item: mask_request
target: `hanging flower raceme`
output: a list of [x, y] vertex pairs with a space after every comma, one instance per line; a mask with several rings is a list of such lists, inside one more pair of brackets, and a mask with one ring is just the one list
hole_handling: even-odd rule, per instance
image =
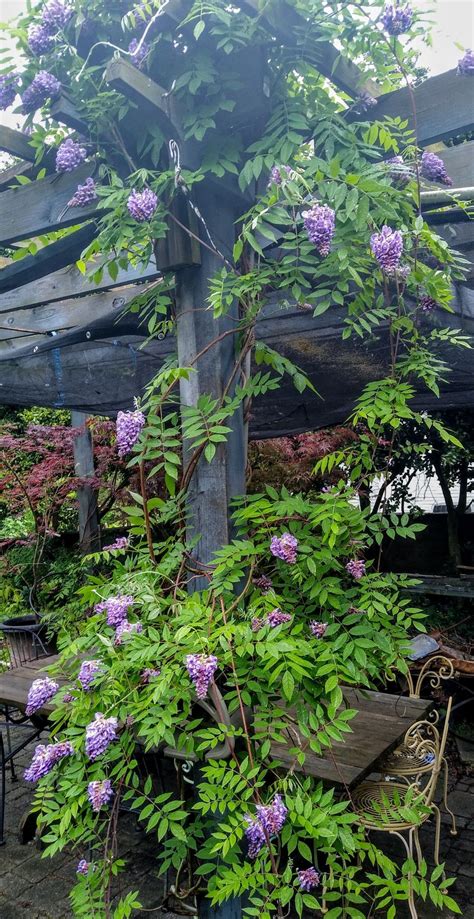
[[41, 24], [31, 24], [28, 31], [28, 45], [33, 54], [39, 56], [50, 51], [54, 44], [54, 37], [45, 25]]
[[389, 167], [388, 171], [391, 179], [394, 183], [400, 186], [405, 186], [412, 179], [412, 174], [410, 168], [404, 161], [402, 156], [398, 155], [390, 158], [386, 161], [386, 165]]
[[118, 624], [114, 641], [114, 645], [122, 645], [124, 638], [124, 636], [129, 635], [137, 634], [143, 632], [143, 627], [140, 622], [132, 623], [126, 620]]
[[319, 254], [324, 257], [328, 255], [330, 251], [332, 238], [335, 231], [335, 211], [328, 206], [315, 203], [309, 210], [302, 213], [304, 224], [309, 240], [315, 247]]
[[358, 580], [362, 578], [366, 573], [366, 569], [364, 560], [358, 559], [354, 559], [349, 561], [346, 565], [346, 570], [354, 579]]
[[429, 151], [424, 151], [421, 158], [420, 173], [425, 179], [442, 184], [449, 187], [453, 185], [451, 178], [447, 174], [445, 165], [442, 159], [435, 154]]
[[83, 184], [79, 184], [72, 198], [68, 202], [68, 207], [84, 207], [92, 203], [97, 200], [96, 184], [92, 177], [88, 177]]
[[88, 784], [88, 797], [94, 812], [98, 812], [104, 806], [110, 802], [114, 794], [111, 782], [108, 778], [101, 781], [93, 781]]
[[272, 555], [290, 564], [294, 564], [296, 560], [298, 541], [293, 535], [285, 531], [280, 537], [272, 537], [270, 545], [270, 551]]
[[401, 7], [398, 0], [394, 2], [387, 3], [381, 18], [381, 22], [385, 30], [392, 36], [397, 36], [406, 32], [410, 29], [413, 19], [413, 9], [408, 5]]
[[43, 745], [37, 745], [31, 764], [24, 773], [25, 780], [29, 782], [35, 782], [49, 773], [60, 759], [66, 756], [72, 755], [74, 752], [71, 742], [60, 742], [55, 744]]
[[84, 876], [88, 875], [90, 870], [93, 870], [94, 866], [90, 863], [85, 860], [86, 859], [81, 859], [78, 863], [76, 870], [76, 874]]
[[145, 424], [145, 416], [139, 409], [127, 412], [119, 411], [117, 415], [116, 426], [116, 435], [118, 455], [122, 457], [129, 453], [138, 441], [142, 430]]
[[87, 157], [87, 149], [70, 138], [68, 138], [58, 148], [56, 156], [56, 172], [73, 172]]
[[123, 537], [119, 537], [111, 544], [103, 546], [103, 551], [111, 551], [120, 549], [124, 549], [128, 547], [129, 543], [128, 537], [124, 536]]
[[253, 579], [253, 584], [257, 587], [262, 590], [263, 593], [266, 593], [272, 588], [273, 584], [271, 579], [265, 575], [261, 575]]
[[139, 69], [141, 69], [146, 58], [150, 50], [150, 46], [145, 42], [139, 43], [138, 38], [133, 38], [129, 44], [128, 48], [131, 58], [132, 63]]
[[73, 13], [72, 7], [67, 4], [62, 3], [61, 0], [49, 0], [43, 8], [41, 17], [43, 25], [53, 34], [66, 26]]
[[160, 676], [162, 670], [154, 668], [147, 668], [142, 671], [140, 678], [140, 685], [147, 685], [153, 680]]
[[419, 305], [421, 309], [424, 313], [430, 313], [438, 307], [438, 304], [435, 299], [428, 295], [421, 296], [419, 301]]
[[58, 96], [61, 90], [61, 83], [53, 75], [46, 71], [41, 70], [34, 78], [31, 84], [25, 90], [21, 98], [23, 110], [26, 113], [34, 112], [44, 104], [49, 99], [53, 99]]
[[118, 723], [115, 717], [106, 718], [102, 713], [96, 713], [94, 721], [90, 722], [86, 728], [86, 742], [85, 746], [86, 754], [91, 761], [93, 761], [103, 754], [108, 747], [117, 737], [117, 731]]
[[18, 91], [18, 79], [16, 73], [13, 72], [0, 75], [0, 110], [5, 110], [13, 104]]
[[458, 75], [466, 76], [470, 76], [474, 75], [474, 52], [469, 48], [464, 55], [459, 61], [457, 67], [457, 71]]
[[95, 605], [94, 612], [98, 613], [107, 612], [107, 625], [116, 628], [124, 622], [127, 618], [128, 611], [135, 602], [135, 597], [127, 595], [120, 595], [110, 598]]
[[253, 617], [251, 621], [251, 628], [253, 632], [256, 632], [261, 630], [265, 624], [265, 620], [259, 617]]
[[99, 660], [94, 659], [92, 660], [86, 660], [82, 662], [78, 675], [78, 680], [85, 691], [89, 691], [98, 675], [104, 672], [104, 668], [103, 663]]
[[289, 623], [292, 619], [292, 615], [287, 613], [283, 613], [279, 608], [276, 608], [267, 615], [267, 623], [270, 627], [274, 628], [282, 624]]
[[320, 621], [312, 620], [309, 625], [310, 631], [313, 636], [319, 639], [324, 637], [328, 627], [327, 623]]
[[284, 825], [288, 811], [284, 804], [280, 795], [276, 794], [271, 805], [256, 805], [256, 811], [257, 815], [255, 819], [249, 815], [244, 816], [248, 825], [245, 831], [248, 843], [248, 853], [250, 858], [254, 859], [266, 843], [267, 839], [279, 833]]
[[320, 885], [320, 875], [314, 866], [306, 869], [297, 871], [298, 881], [301, 891], [308, 892]]
[[186, 667], [190, 677], [195, 686], [198, 699], [205, 699], [210, 685], [213, 681], [218, 664], [217, 658], [212, 655], [207, 656], [202, 654], [191, 654], [186, 656]]
[[400, 259], [403, 251], [403, 240], [402, 233], [398, 230], [394, 230], [386, 224], [379, 233], [372, 234], [370, 243], [372, 252], [379, 264], [382, 270], [388, 274], [395, 272], [399, 266]]
[[26, 713], [28, 716], [39, 710], [48, 702], [52, 699], [59, 689], [59, 684], [50, 678], [46, 677], [34, 681], [29, 690], [27, 700]]
[[137, 191], [133, 189], [128, 198], [127, 203], [127, 207], [130, 214], [137, 222], [142, 222], [149, 221], [153, 216], [157, 208], [158, 200], [157, 196], [150, 188], [146, 188], [141, 191]]
[[268, 185], [274, 184], [281, 187], [284, 177], [283, 172], [286, 173], [286, 177], [290, 177], [292, 173], [291, 167], [287, 165], [277, 166], [272, 167], [269, 180]]

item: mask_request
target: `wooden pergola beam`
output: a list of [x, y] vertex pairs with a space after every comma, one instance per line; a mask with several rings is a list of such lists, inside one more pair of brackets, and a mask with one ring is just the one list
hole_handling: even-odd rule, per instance
[[30, 162], [34, 162], [36, 155], [34, 147], [30, 144], [28, 136], [19, 131], [15, 130], [1, 124], [0, 129], [0, 150], [10, 154], [11, 155]]
[[43, 248], [35, 255], [27, 256], [8, 265], [0, 273], [0, 293], [13, 290], [44, 277], [52, 272], [71, 264], [79, 258], [83, 250], [93, 239], [96, 234], [96, 228], [94, 223], [89, 223], [75, 232]]
[[2, 196], [2, 207], [0, 213], [0, 244], [5, 245], [78, 224], [87, 220], [96, 212], [97, 206], [95, 202], [87, 206], [78, 208], [67, 208], [67, 203], [73, 195], [78, 185], [94, 172], [94, 164], [85, 163], [72, 172], [61, 175], [56, 174], [4, 192]]
[[86, 135], [89, 133], [87, 125], [77, 111], [72, 101], [65, 94], [61, 94], [51, 106], [50, 111], [53, 118], [81, 134]]
[[454, 188], [469, 187], [474, 186], [474, 141], [469, 141], [442, 150], [437, 152], [445, 164], [447, 172], [453, 182]]
[[106, 68], [105, 79], [110, 86], [135, 103], [151, 112], [159, 127], [167, 138], [179, 137], [181, 133], [179, 118], [176, 112], [176, 104], [172, 97], [168, 95], [167, 91], [152, 79], [139, 71], [135, 66], [125, 59], [118, 58], [111, 61]]

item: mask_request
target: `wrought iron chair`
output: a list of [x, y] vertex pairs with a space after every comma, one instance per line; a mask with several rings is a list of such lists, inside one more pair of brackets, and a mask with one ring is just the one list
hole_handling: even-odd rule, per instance
[[[429, 764], [422, 762], [413, 746], [409, 747], [404, 742], [380, 762], [380, 770], [384, 775], [400, 777], [407, 781], [412, 777], [430, 770]], [[426, 661], [419, 673], [415, 682], [410, 671], [406, 674], [408, 686], [409, 697], [420, 699], [424, 682], [429, 681], [431, 688], [438, 688], [443, 680], [447, 680], [453, 677], [454, 669], [453, 662], [442, 655], [435, 655]], [[451, 835], [457, 835], [456, 820], [454, 814], [448, 805], [448, 763], [444, 755], [442, 760], [443, 772], [443, 804], [446, 811], [451, 817]], [[434, 712], [433, 723], [436, 724], [439, 716]]]
[[[1, 770], [0, 787], [0, 846], [5, 843], [4, 834], [5, 801], [6, 791], [6, 769], [10, 767], [12, 782], [17, 780], [13, 758], [34, 739], [38, 737], [46, 725], [46, 719], [40, 715], [28, 716], [0, 698], [0, 714], [4, 716], [0, 724], [0, 766]], [[50, 654], [45, 638], [45, 629], [38, 628], [38, 624], [11, 625], [0, 622], [0, 636], [3, 636], [8, 656], [5, 672], [9, 672], [30, 662]], [[12, 742], [12, 731], [18, 731], [21, 737], [14, 745]], [[3, 737], [5, 728], [6, 744]]]
[[[415, 848], [418, 864], [422, 859], [418, 828], [434, 814], [436, 819], [435, 838], [435, 864], [439, 865], [439, 853], [441, 822], [441, 814], [434, 798], [440, 772], [443, 765], [452, 701], [449, 697], [442, 735], [433, 722], [427, 720], [414, 723], [406, 733], [403, 746], [413, 754], [415, 761], [422, 764], [422, 768], [412, 775], [413, 780], [410, 784], [387, 781], [366, 781], [356, 788], [352, 795], [353, 806], [360, 824], [370, 831], [384, 832], [398, 837], [404, 844], [408, 856], [412, 861]], [[412, 919], [417, 919], [411, 875], [409, 879], [409, 908]], [[418, 819], [414, 819], [414, 811]]]

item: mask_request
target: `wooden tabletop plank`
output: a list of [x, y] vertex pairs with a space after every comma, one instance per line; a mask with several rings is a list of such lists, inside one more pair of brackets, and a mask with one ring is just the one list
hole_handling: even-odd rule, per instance
[[[0, 704], [13, 705], [21, 710], [25, 709], [29, 690], [34, 680], [38, 678], [38, 674], [57, 661], [60, 655], [49, 655], [25, 663], [21, 666], [12, 669], [0, 674]], [[54, 703], [50, 701], [37, 714], [48, 714], [53, 711]]]

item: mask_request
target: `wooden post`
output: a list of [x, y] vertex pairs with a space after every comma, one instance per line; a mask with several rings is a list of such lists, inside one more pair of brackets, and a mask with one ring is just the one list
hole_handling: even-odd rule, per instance
[[[85, 485], [77, 489], [79, 516], [79, 542], [81, 550], [85, 553], [98, 551], [100, 547], [100, 541], [96, 492], [89, 486]], [[90, 432], [86, 426], [88, 415], [83, 412], [72, 410], [71, 415], [71, 426], [83, 429], [74, 440], [74, 450], [75, 472], [76, 476], [85, 478], [94, 476], [94, 467], [92, 441]]]

